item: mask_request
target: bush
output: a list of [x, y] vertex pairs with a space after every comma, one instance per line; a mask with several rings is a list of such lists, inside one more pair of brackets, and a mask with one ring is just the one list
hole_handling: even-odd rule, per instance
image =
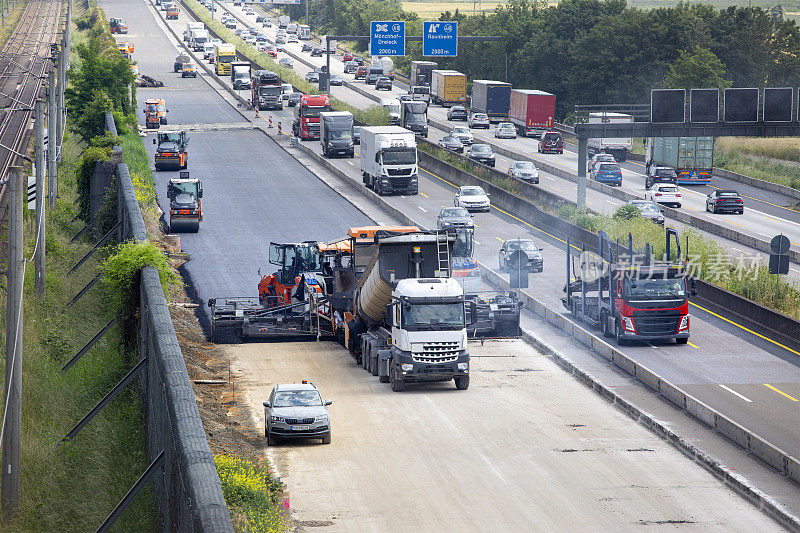
[[627, 204], [618, 208], [615, 212], [613, 216], [614, 219], [623, 220], [632, 220], [641, 217], [641, 213], [634, 205]]
[[98, 162], [103, 162], [108, 161], [112, 154], [112, 148], [103, 146], [90, 146], [84, 150], [79, 163], [77, 173], [77, 188], [80, 216], [87, 224], [90, 220], [90, 181], [95, 167]]

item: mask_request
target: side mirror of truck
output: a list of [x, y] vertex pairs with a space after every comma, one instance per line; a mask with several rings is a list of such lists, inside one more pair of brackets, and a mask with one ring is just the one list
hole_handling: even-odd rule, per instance
[[153, 142], [154, 145], [157, 144], [157, 141], [154, 137]]
[[477, 305], [475, 301], [469, 301], [469, 315], [468, 325], [475, 324], [478, 320], [478, 316]]
[[198, 184], [198, 198], [202, 198], [203, 196], [203, 189], [201, 184]]
[[690, 292], [691, 296], [697, 296], [698, 293], [697, 288], [697, 283], [695, 278], [691, 278], [690, 281]]
[[375, 157], [375, 161], [376, 163], [380, 163], [380, 153], [376, 153]]

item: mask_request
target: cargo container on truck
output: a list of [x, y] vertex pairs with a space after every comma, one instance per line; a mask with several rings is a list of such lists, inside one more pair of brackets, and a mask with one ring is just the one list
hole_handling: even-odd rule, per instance
[[268, 70], [257, 70], [253, 75], [251, 81], [251, 105], [259, 110], [264, 110], [268, 109], [279, 110], [283, 110], [282, 89], [282, 85], [281, 80], [277, 74]]
[[251, 90], [251, 66], [249, 62], [230, 62], [230, 73], [232, 86], [234, 90]]
[[187, 42], [189, 41], [191, 35], [191, 31], [195, 29], [205, 29], [205, 26], [203, 22], [186, 22], [185, 28], [183, 34], [183, 40]]
[[[632, 137], [622, 137], [618, 138], [600, 137], [600, 138], [588, 138], [588, 157], [592, 157], [597, 153], [608, 153], [614, 156], [617, 162], [624, 162], [632, 147]], [[588, 119], [589, 124], [610, 124], [633, 123], [633, 117], [627, 114], [610, 112], [591, 112]]]
[[295, 22], [290, 22], [287, 26], [285, 31], [289, 34], [298, 34], [299, 30], [299, 24]]
[[555, 98], [553, 94], [538, 90], [512, 89], [510, 95], [509, 121], [515, 125], [520, 136], [529, 137], [539, 137], [553, 126], [555, 111]]
[[410, 86], [431, 86], [431, 72], [438, 67], [437, 63], [430, 61], [412, 61], [411, 66]]
[[209, 38], [209, 32], [204, 29], [193, 29], [190, 34], [189, 45], [194, 51], [199, 52], [203, 52], [205, 45]]
[[714, 137], [669, 137], [667, 138], [648, 138], [646, 154], [647, 167], [656, 166], [666, 166], [674, 169], [677, 176], [677, 183], [686, 185], [699, 184], [710, 184], [713, 168], [713, 157]]
[[236, 49], [235, 45], [228, 43], [217, 43], [215, 47], [214, 55], [215, 59], [215, 71], [218, 76], [226, 76], [231, 74], [231, 62], [235, 61], [236, 55]]
[[345, 111], [343, 112], [324, 112], [320, 113], [321, 123], [321, 128], [320, 137], [323, 155], [326, 157], [331, 157], [335, 155], [343, 155], [350, 158], [354, 157], [353, 124], [354, 124], [353, 115], [349, 112]]
[[423, 101], [430, 104], [430, 87], [422, 85], [417, 85], [415, 86], [409, 86], [409, 93], [414, 101]]
[[311, 38], [311, 31], [309, 26], [304, 24], [303, 24], [299, 26], [299, 36], [298, 36], [300, 40], [310, 40]]
[[374, 126], [361, 128], [360, 136], [361, 167], [363, 183], [380, 195], [397, 193], [402, 194], [418, 194], [418, 166], [416, 142], [414, 133], [399, 126]]
[[279, 17], [279, 28], [282, 29], [286, 29], [290, 21], [290, 17], [285, 15]]
[[433, 103], [448, 107], [452, 105], [461, 104], [465, 104], [467, 100], [467, 80], [466, 75], [456, 71], [450, 70], [441, 70], [435, 69], [431, 71], [432, 78], [431, 85], [431, 99]]
[[400, 126], [413, 132], [416, 134], [427, 138], [428, 134], [427, 112], [428, 104], [423, 101], [406, 101], [400, 103], [401, 114], [400, 119]]
[[510, 84], [502, 82], [489, 80], [474, 80], [472, 87], [472, 95], [470, 107], [471, 111], [487, 114], [491, 123], [503, 122], [507, 120], [509, 115], [511, 92], [512, 88]]

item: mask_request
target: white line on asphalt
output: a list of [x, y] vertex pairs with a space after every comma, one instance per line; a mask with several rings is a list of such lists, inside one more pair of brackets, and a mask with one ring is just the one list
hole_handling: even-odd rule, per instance
[[795, 272], [800, 273], [800, 270], [790, 267], [789, 268], [789, 269]]
[[722, 384], [718, 384], [719, 386], [720, 387], [729, 392], [733, 394], [743, 400], [749, 403], [753, 403], [753, 401], [732, 389]]
[[424, 212], [426, 213], [429, 212], [420, 206], [417, 206], [418, 208], [419, 209]]
[[479, 243], [478, 241], [473, 239], [474, 244], [480, 245], [480, 241]]
[[767, 237], [772, 237], [769, 235], [764, 233], [758, 232], [756, 232], [760, 235]]
[[401, 196], [400, 194], [401, 198], [406, 199], [406, 196], [402, 195]]
[[353, 162], [349, 161], [346, 162], [352, 166], [354, 166]]

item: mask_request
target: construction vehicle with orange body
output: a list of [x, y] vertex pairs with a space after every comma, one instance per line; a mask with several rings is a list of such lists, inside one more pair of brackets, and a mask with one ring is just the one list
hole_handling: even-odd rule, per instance
[[156, 98], [145, 100], [145, 107], [143, 111], [145, 118], [145, 126], [149, 129], [158, 129], [162, 125], [167, 125], [167, 109], [164, 99]]
[[167, 194], [170, 204], [169, 217], [169, 229], [170, 233], [183, 232], [198, 232], [200, 223], [203, 219], [202, 208], [202, 200], [203, 192], [202, 183], [196, 178], [190, 178], [188, 171], [180, 171], [180, 178], [170, 178], [167, 187]]
[[154, 158], [154, 162], [156, 170], [173, 170], [186, 169], [188, 165], [188, 144], [189, 138], [187, 132], [183, 131], [172, 131], [170, 132], [157, 132], [157, 139], [153, 139], [153, 144], [157, 144], [157, 148]]

